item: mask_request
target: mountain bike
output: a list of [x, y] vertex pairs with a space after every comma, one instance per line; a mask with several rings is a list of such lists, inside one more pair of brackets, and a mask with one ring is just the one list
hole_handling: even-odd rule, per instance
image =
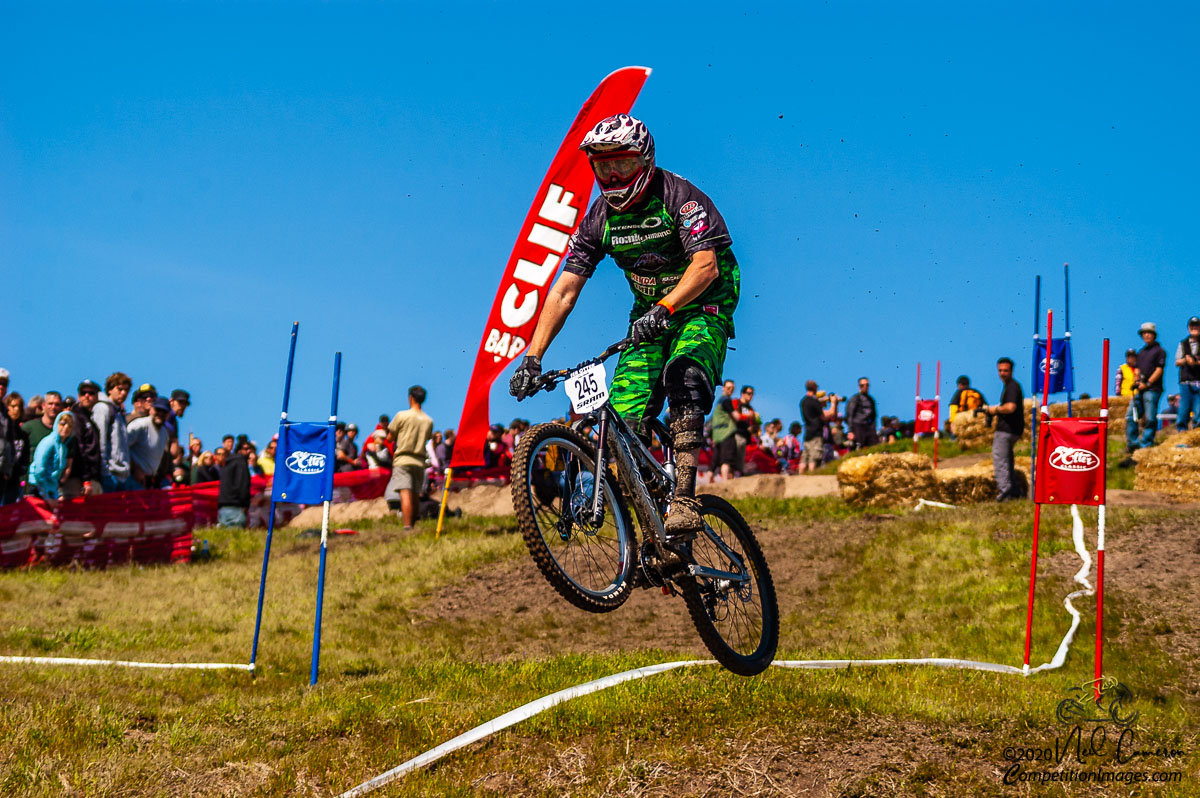
[[[667, 595], [681, 595], [702, 641], [718, 662], [736, 674], [750, 676], [762, 672], [773, 660], [778, 640], [779, 610], [769, 568], [751, 528], [731, 503], [712, 495], [699, 496], [704, 531], [684, 540], [667, 540], [663, 523], [674, 488], [675, 475], [671, 434], [658, 418], [650, 421], [650, 431], [660, 439], [665, 457], [661, 464], [611, 405], [604, 361], [632, 345], [626, 338], [576, 367], [543, 373], [534, 393], [563, 385], [579, 419], [572, 424], [544, 423], [530, 428], [521, 437], [512, 462], [512, 498], [522, 535], [541, 573], [564, 599], [580, 609], [600, 614], [620, 608], [635, 588], [657, 588]], [[634, 516], [642, 533], [640, 543], [634, 529]]]

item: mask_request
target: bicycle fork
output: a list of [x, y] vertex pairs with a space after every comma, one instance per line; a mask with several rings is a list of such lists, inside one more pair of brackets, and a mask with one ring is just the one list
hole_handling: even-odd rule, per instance
[[603, 520], [602, 491], [603, 481], [605, 474], [605, 445], [609, 422], [607, 413], [601, 413], [599, 431], [599, 438], [596, 451], [594, 480], [593, 485], [593, 502], [591, 520], [592, 528], [598, 528]]

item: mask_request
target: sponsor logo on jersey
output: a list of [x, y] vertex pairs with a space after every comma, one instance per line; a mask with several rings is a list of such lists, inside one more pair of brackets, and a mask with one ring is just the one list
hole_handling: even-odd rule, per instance
[[1060, 445], [1049, 455], [1049, 464], [1058, 470], [1077, 472], [1095, 470], [1100, 464], [1099, 456], [1088, 450]]
[[699, 219], [691, 228], [691, 235], [694, 237], [698, 236], [710, 228], [709, 227], [708, 223], [702, 219]]
[[683, 219], [681, 224], [685, 229], [689, 229], [700, 220], [701, 220], [707, 217], [707, 213], [704, 211], [699, 211], [690, 215]]
[[680, 214], [685, 216], [696, 210], [699, 206], [696, 201], [687, 201], [679, 210]]
[[636, 233], [626, 235], [613, 236], [610, 243], [614, 246], [632, 245], [663, 238], [671, 235], [670, 230], [662, 230], [644, 235]]
[[702, 307], [705, 312], [712, 315], [718, 315], [719, 311], [718, 306], [714, 305], [706, 305]]
[[327, 458], [325, 454], [300, 451], [294, 451], [288, 457], [285, 462], [286, 467], [295, 473], [302, 475], [310, 475], [322, 472], [325, 468]]
[[643, 253], [630, 268], [633, 270], [639, 270], [645, 272], [656, 271], [660, 271], [665, 267], [669, 265], [669, 260], [665, 257], [657, 253]]
[[611, 229], [615, 231], [646, 230], [655, 229], [664, 226], [664, 219], [660, 216], [651, 216], [646, 218], [638, 224], [614, 225]]
[[657, 278], [653, 276], [640, 275], [635, 273], [630, 273], [630, 279], [641, 285], [652, 286], [657, 284]]

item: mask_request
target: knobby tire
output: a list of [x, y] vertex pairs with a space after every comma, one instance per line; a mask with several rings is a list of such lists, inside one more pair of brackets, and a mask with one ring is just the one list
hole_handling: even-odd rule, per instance
[[[757, 675], [767, 668], [774, 658], [778, 642], [779, 628], [779, 611], [773, 582], [765, 559], [753, 532], [737, 510], [728, 501], [708, 494], [699, 497], [702, 517], [715, 518], [723, 522], [722, 528], [714, 528], [728, 547], [736, 552], [740, 552], [752, 574], [751, 589], [759, 598], [761, 609], [758, 644], [751, 652], [738, 651], [726, 639], [710, 611], [712, 593], [706, 590], [704, 578], [683, 577], [677, 581], [693, 622], [702, 641], [718, 662], [734, 673], [745, 676]], [[694, 553], [702, 545], [711, 547], [714, 552], [719, 551], [702, 533], [693, 544]], [[732, 533], [734, 540], [725, 539], [725, 531]], [[747, 617], [744, 624], [748, 629], [753, 625]], [[710, 564], [697, 559], [698, 564]], [[741, 601], [736, 595], [731, 601]]]
[[[602, 593], [582, 587], [559, 563], [544, 536], [545, 531], [539, 523], [539, 506], [546, 515], [547, 504], [535, 494], [531, 466], [538, 467], [535, 457], [555, 440], [564, 441], [578, 449], [588, 461], [589, 467], [594, 468], [595, 447], [576, 431], [562, 424], [547, 423], [534, 426], [522, 435], [511, 465], [512, 501], [523, 539], [541, 573], [559, 594], [574, 606], [593, 613], [611, 612], [624, 604], [633, 591], [633, 569], [637, 566], [636, 538], [633, 532], [632, 520], [617, 482], [606, 468], [604, 483], [606, 517], [611, 517], [618, 537], [625, 540], [625, 558], [616, 563], [610, 588]], [[567, 508], [560, 506], [560, 514]]]

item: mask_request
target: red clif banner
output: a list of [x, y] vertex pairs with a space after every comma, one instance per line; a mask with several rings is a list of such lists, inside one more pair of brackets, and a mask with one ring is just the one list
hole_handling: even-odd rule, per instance
[[527, 347], [550, 285], [568, 248], [568, 240], [585, 214], [594, 179], [585, 155], [578, 148], [586, 132], [606, 117], [629, 111], [651, 70], [643, 67], [626, 67], [609, 74], [586, 101], [564, 139], [538, 191], [507, 264], [482, 339], [465, 400], [451, 463], [453, 467], [483, 465], [483, 447], [489, 425], [489, 392], [496, 377]]
[[1059, 504], [1100, 505], [1106, 502], [1106, 467], [1102, 446], [1107, 424], [1100, 418], [1058, 418], [1042, 420], [1039, 430], [1039, 442], [1035, 501], [1042, 504]]
[[914, 433], [919, 434], [936, 432], [939, 428], [939, 402], [935, 400], [917, 400]]

